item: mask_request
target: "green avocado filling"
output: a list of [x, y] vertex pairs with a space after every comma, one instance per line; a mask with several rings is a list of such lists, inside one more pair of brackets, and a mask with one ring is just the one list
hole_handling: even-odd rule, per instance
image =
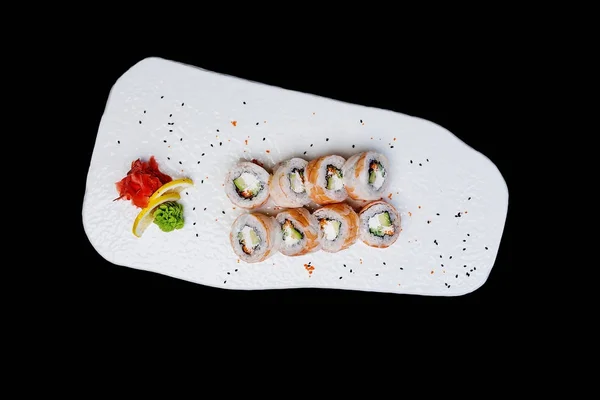
[[254, 251], [256, 247], [260, 244], [260, 239], [256, 232], [252, 227], [245, 225], [239, 233], [238, 231], [237, 237], [240, 244], [244, 253], [251, 255]]
[[252, 199], [262, 190], [263, 186], [261, 182], [253, 175], [244, 171], [240, 176], [233, 180], [238, 195], [246, 199]]
[[379, 213], [371, 217], [368, 222], [369, 228], [370, 233], [374, 235], [379, 237], [383, 237], [386, 235], [394, 235], [394, 227], [390, 219], [390, 214], [386, 211], [385, 212]]
[[286, 219], [282, 225], [283, 242], [287, 245], [294, 245], [298, 243], [303, 238], [303, 234], [295, 228], [291, 221]]
[[385, 169], [380, 162], [374, 160], [369, 163], [369, 171], [368, 169], [369, 177], [368, 182], [372, 185], [377, 189], [382, 186], [386, 173]]
[[296, 193], [301, 193], [305, 192], [304, 177], [304, 169], [298, 169], [294, 168], [288, 175], [289, 176], [290, 184], [291, 189]]
[[159, 205], [153, 214], [154, 217], [153, 221], [163, 232], [170, 232], [176, 229], [181, 229], [184, 225], [183, 212], [183, 208], [182, 204], [175, 202], [166, 202]]
[[326, 180], [327, 185], [325, 186], [329, 190], [339, 190], [343, 188], [343, 175], [341, 170], [336, 167], [332, 165], [327, 165]]

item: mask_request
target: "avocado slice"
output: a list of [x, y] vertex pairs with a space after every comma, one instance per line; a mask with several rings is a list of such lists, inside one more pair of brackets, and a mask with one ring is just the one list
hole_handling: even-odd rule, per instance
[[334, 221], [331, 221], [335, 233], [335, 237], [337, 238], [339, 234], [341, 223], [341, 222], [337, 220], [332, 220]]
[[329, 190], [333, 190], [334, 188], [334, 181], [333, 176], [329, 176], [328, 178], [327, 176], [327, 189]]
[[378, 215], [379, 223], [384, 227], [389, 227], [392, 225], [389, 214], [387, 211]]
[[246, 183], [245, 182], [241, 176], [233, 180], [235, 185], [240, 192], [243, 192], [247, 187]]
[[371, 170], [369, 174], [369, 184], [371, 184], [375, 183], [376, 179], [377, 179], [376, 172], [377, 171]]
[[260, 239], [256, 233], [254, 229], [253, 229], [249, 232], [249, 236], [250, 238], [252, 243], [251, 243], [253, 247], [258, 245], [260, 243]]
[[379, 237], [383, 237], [384, 235], [383, 229], [381, 227], [376, 229], [371, 228], [369, 229], [370, 233], [374, 235]]

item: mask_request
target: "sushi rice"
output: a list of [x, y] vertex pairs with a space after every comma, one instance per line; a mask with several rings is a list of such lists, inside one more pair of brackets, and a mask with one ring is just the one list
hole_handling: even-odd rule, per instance
[[345, 162], [343, 169], [344, 183], [349, 197], [355, 200], [377, 200], [385, 196], [385, 192], [389, 184], [389, 167], [388, 159], [382, 154], [371, 151], [366, 151], [352, 156]]
[[359, 218], [355, 211], [348, 205], [344, 203], [337, 203], [324, 206], [315, 211], [313, 215], [319, 221], [319, 225], [323, 233], [321, 241], [323, 250], [329, 252], [334, 253], [346, 249], [356, 242], [358, 238], [358, 234]]
[[259, 213], [244, 213], [237, 217], [232, 225], [230, 235], [230, 243], [236, 255], [243, 261], [247, 263], [254, 263], [266, 260], [278, 251], [281, 244], [281, 229], [275, 218]]
[[305, 185], [305, 169], [308, 163], [307, 161], [301, 158], [292, 158], [278, 164], [275, 168], [270, 184], [270, 195], [274, 203], [279, 207], [292, 208], [301, 207], [308, 204], [310, 201]]
[[401, 230], [401, 220], [400, 216], [394, 207], [390, 204], [382, 200], [378, 200], [369, 203], [363, 207], [359, 213], [359, 218], [360, 222], [359, 233], [360, 239], [369, 246], [379, 248], [385, 248], [390, 246], [396, 242]]
[[262, 167], [252, 162], [243, 162], [236, 164], [226, 175], [225, 184], [225, 190], [228, 197], [232, 203], [242, 208], [249, 209], [253, 209], [261, 206], [266, 203], [269, 197], [269, 190], [270, 174]]
[[322, 232], [319, 226], [318, 220], [305, 208], [297, 208], [284, 211], [277, 214], [276, 219], [280, 226], [282, 234], [282, 242], [279, 251], [286, 256], [297, 256], [317, 251], [321, 248], [321, 244]]
[[347, 198], [347, 192], [344, 183], [343, 173], [342, 169], [346, 160], [342, 157], [337, 155], [328, 155], [310, 161], [306, 167], [306, 174], [305, 185], [310, 199], [319, 205], [323, 205], [342, 202]]

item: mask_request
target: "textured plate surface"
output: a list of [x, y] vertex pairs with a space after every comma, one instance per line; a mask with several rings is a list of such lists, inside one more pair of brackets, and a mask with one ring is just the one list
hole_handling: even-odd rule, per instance
[[[508, 206], [508, 192], [504, 179], [491, 161], [465, 144], [447, 130], [429, 121], [389, 111], [350, 104], [244, 80], [158, 58], [147, 58], [135, 65], [118, 80], [112, 90], [99, 128], [88, 174], [82, 213], [85, 230], [92, 245], [108, 261], [118, 265], [155, 272], [201, 284], [231, 289], [274, 289], [312, 287], [429, 295], [454, 296], [472, 292], [485, 282], [494, 264], [503, 231]], [[243, 210], [234, 207], [227, 198], [222, 185], [227, 168], [240, 159], [258, 159], [268, 168], [281, 160], [295, 156], [311, 159], [326, 154], [338, 154], [344, 157], [369, 149], [384, 153], [390, 161], [388, 201], [401, 213], [403, 230], [397, 242], [389, 249], [373, 249], [359, 242], [347, 250], [334, 254], [323, 252], [297, 257], [288, 257], [278, 254], [259, 264], [240, 263], [228, 244], [231, 223]], [[141, 238], [134, 237], [130, 229], [139, 210], [127, 201], [112, 201], [118, 196], [114, 183], [124, 177], [134, 159], [146, 160], [155, 155], [161, 169], [175, 178], [187, 176], [194, 180], [195, 185], [181, 193], [185, 219], [184, 229], [164, 234], [153, 223]], [[273, 212], [270, 201], [264, 209]]]

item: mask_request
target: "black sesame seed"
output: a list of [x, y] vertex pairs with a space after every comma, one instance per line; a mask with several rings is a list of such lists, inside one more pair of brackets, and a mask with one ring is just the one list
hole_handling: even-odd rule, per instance
[[196, 222], [194, 222], [193, 225], [196, 225]]
[[468, 272], [465, 274], [468, 276], [470, 276], [470, 273]]
[[310, 147], [313, 147], [313, 144], [311, 142]]
[[400, 270], [403, 270], [403, 267], [400, 267]]
[[172, 128], [171, 130], [170, 128], [169, 132], [173, 132]]
[[422, 166], [422, 163], [419, 163], [419, 166]]
[[200, 161], [198, 161], [197, 164], [200, 164]]
[[471, 200], [471, 197], [469, 197], [468, 200]]
[[193, 207], [193, 210], [195, 210], [195, 207]]
[[463, 268], [466, 268], [467, 266], [468, 265], [463, 265]]
[[306, 151], [302, 154], [306, 155], [307, 152]]
[[228, 275], [230, 275], [230, 272], [227, 272]]
[[463, 239], [463, 242], [466, 242], [466, 239]]
[[440, 255], [440, 258], [442, 258], [442, 255]]
[[172, 117], [173, 114], [170, 114], [169, 117]]
[[455, 278], [458, 278], [458, 274], [457, 275], [456, 273]]
[[360, 122], [361, 123], [364, 121], [361, 119]]
[[202, 179], [201, 181], [202, 185], [204, 181]]
[[463, 251], [467, 250], [465, 249], [467, 248], [463, 248]]
[[353, 272], [351, 268], [350, 271], [351, 274]]
[[190, 195], [189, 194], [186, 190], [186, 193], [185, 191], [186, 195]]
[[208, 209], [205, 207], [204, 210], [205, 211]]
[[413, 162], [411, 159], [410, 161], [411, 165]]
[[209, 145], [212, 147], [214, 147], [212, 143]]
[[164, 143], [168, 142], [166, 141], [168, 140], [163, 140]]
[[486, 250], [488, 250], [488, 247], [485, 247]]
[[170, 160], [170, 157], [167, 157], [168, 160]]
[[142, 122], [143, 121], [139, 120], [139, 124], [142, 124]]
[[375, 276], [379, 276], [379, 274], [375, 274]]
[[244, 100], [243, 104], [245, 105], [246, 103]]
[[441, 267], [444, 267], [444, 264], [441, 264]]
[[239, 269], [235, 269], [234, 272], [237, 272], [238, 270]]
[[120, 140], [118, 140], [117, 143], [120, 144]]
[[184, 103], [182, 103], [181, 106], [184, 106]]
[[470, 236], [469, 232], [468, 234], [467, 232], [467, 236]]
[[162, 97], [161, 95], [161, 99], [164, 98], [164, 94]]
[[222, 142], [220, 142], [219, 145], [222, 146]]
[[184, 138], [180, 138], [180, 141], [184, 140], [182, 139]]
[[449, 259], [452, 259], [452, 256], [449, 256]]
[[225, 214], [225, 211], [222, 211], [223, 214]]
[[326, 141], [329, 141], [329, 138], [326, 138]]
[[216, 132], [220, 132], [218, 128], [216, 131]]
[[352, 148], [355, 148], [355, 145], [353, 143]]
[[429, 162], [429, 159], [426, 159], [427, 162]]
[[180, 162], [179, 160], [179, 164], [182, 164], [181, 160]]
[[259, 122], [256, 122], [256, 125], [259, 125]]
[[437, 241], [438, 240], [434, 240], [434, 243], [437, 245], [439, 245]]
[[206, 154], [204, 153], [203, 152], [201, 156], [204, 156]]
[[346, 267], [346, 264], [343, 264], [344, 267]]
[[144, 110], [143, 112], [145, 115], [146, 111], [146, 110]]
[[473, 270], [476, 270], [476, 267], [474, 267]]
[[470, 271], [472, 274], [473, 270], [473, 269], [471, 269]]
[[394, 148], [393, 144], [391, 147], [390, 145], [390, 148]]
[[438, 216], [441, 214], [437, 213], [435, 214]]
[[383, 265], [386, 265], [386, 262], [383, 262]]
[[227, 282], [225, 279], [224, 284]]
[[197, 232], [196, 235], [197, 238], [199, 236]]
[[340, 279], [342, 279], [341, 275], [339, 278]]
[[452, 285], [448, 285], [448, 288], [452, 287], [450, 286]]
[[264, 141], [267, 139], [265, 138], [261, 139]]

